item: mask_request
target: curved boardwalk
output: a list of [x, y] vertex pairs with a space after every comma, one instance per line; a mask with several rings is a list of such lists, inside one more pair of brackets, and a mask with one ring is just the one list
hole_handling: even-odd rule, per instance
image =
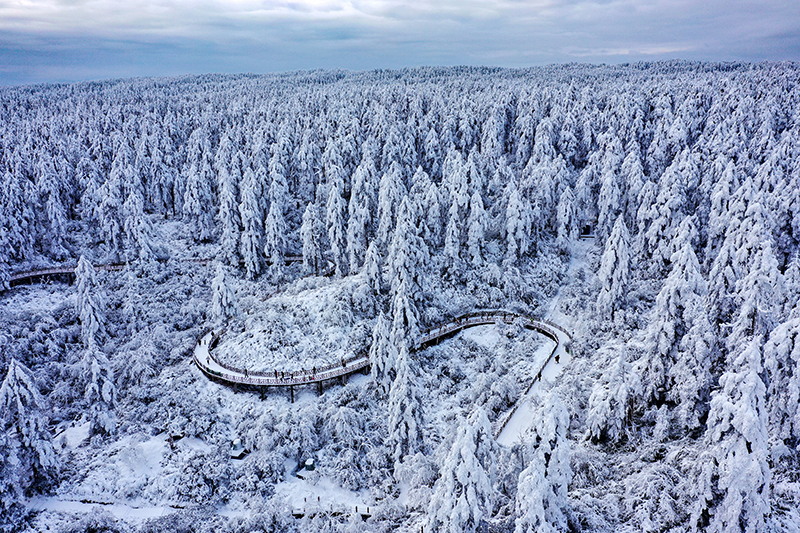
[[[231, 384], [240, 385], [281, 387], [319, 383], [354, 373], [368, 367], [370, 363], [368, 355], [355, 355], [325, 367], [314, 369], [302, 369], [292, 372], [252, 372], [222, 363], [212, 353], [218, 340], [223, 332], [206, 331], [199, 339], [194, 350], [194, 361], [198, 368], [210, 378]], [[568, 332], [556, 324], [546, 321], [542, 321], [505, 311], [492, 310], [465, 314], [425, 332], [414, 345], [415, 350], [431, 345], [466, 328], [489, 324], [500, 323], [512, 324], [519, 320], [524, 327], [540, 332], [555, 342], [555, 346], [525, 392], [540, 378], [543, 368], [552, 358], [569, 349], [571, 338]], [[505, 419], [507, 421], [513, 414], [513, 410]], [[499, 429], [506, 425], [504, 421]]]
[[[8, 280], [10, 286], [16, 286], [32, 282], [38, 279], [61, 276], [74, 276], [77, 263], [74, 264], [70, 263], [45, 268], [14, 272], [10, 276]], [[110, 263], [104, 264], [94, 265], [94, 268], [99, 271], [122, 271], [125, 267], [127, 263]], [[203, 258], [183, 258], [177, 260], [183, 262], [192, 262], [205, 265], [213, 261], [213, 259]], [[304, 257], [298, 255], [287, 255], [284, 259], [286, 264], [302, 262]], [[321, 276], [328, 276], [331, 271], [330, 265], [326, 270], [320, 273]]]

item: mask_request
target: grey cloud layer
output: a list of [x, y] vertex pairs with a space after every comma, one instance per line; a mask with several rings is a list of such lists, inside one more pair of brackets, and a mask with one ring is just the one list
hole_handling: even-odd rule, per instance
[[628, 61], [674, 57], [723, 60], [800, 59], [800, 18], [795, 1], [750, 2], [730, 1], [535, 0], [404, 2], [393, 0], [300, 0], [296, 1], [216, 0], [147, 1], [143, 0], [51, 0], [32, 2], [0, 0], [0, 83], [18, 83], [122, 76], [245, 71], [261, 72], [313, 68], [345, 68], [358, 69], [439, 64], [485, 64], [513, 66], [572, 61]]

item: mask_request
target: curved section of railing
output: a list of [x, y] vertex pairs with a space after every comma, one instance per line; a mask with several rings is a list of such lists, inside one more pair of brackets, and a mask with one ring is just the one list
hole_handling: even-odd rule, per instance
[[[59, 275], [74, 275], [77, 264], [66, 264], [46, 268], [14, 272], [11, 273], [8, 279], [9, 284], [13, 286], [19, 285], [41, 277]], [[94, 265], [95, 269], [101, 271], [122, 271], [127, 263], [110, 263]], [[213, 261], [213, 259], [205, 258], [182, 258], [178, 261], [185, 262], [191, 262], [205, 265]], [[302, 262], [304, 258], [300, 255], [288, 255], [283, 258], [286, 264]], [[321, 276], [329, 276], [333, 273], [333, 269], [332, 265], [328, 265], [325, 270], [320, 273]]]
[[[195, 347], [193, 360], [200, 370], [210, 377], [229, 383], [257, 386], [287, 386], [302, 385], [322, 382], [353, 373], [369, 366], [370, 362], [367, 354], [355, 354], [338, 362], [310, 370], [304, 369], [289, 372], [271, 371], [251, 371], [226, 364], [213, 355], [212, 351], [225, 330], [217, 331], [206, 330], [200, 337]], [[534, 378], [526, 391], [541, 377], [542, 370], [559, 348], [564, 346], [571, 338], [565, 330], [553, 324], [505, 311], [490, 310], [465, 314], [424, 333], [414, 345], [414, 350], [421, 349], [436, 341], [466, 328], [499, 322], [512, 324], [521, 319], [521, 326], [540, 332], [555, 342], [555, 347]], [[506, 418], [500, 429], [508, 422]], [[508, 415], [509, 419], [513, 411]]]
[[356, 372], [370, 365], [368, 355], [354, 355], [323, 367], [286, 372], [277, 371], [267, 372], [260, 371], [252, 372], [229, 365], [216, 358], [211, 351], [224, 331], [206, 331], [200, 338], [195, 348], [193, 359], [198, 368], [210, 377], [234, 384], [238, 384], [258, 386], [289, 386], [310, 384], [329, 380]]

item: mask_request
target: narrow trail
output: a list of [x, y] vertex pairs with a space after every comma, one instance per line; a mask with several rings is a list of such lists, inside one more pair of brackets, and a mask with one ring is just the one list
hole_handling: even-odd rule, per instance
[[[572, 356], [569, 350], [557, 351], [558, 357], [550, 357], [540, 371], [537, 379], [532, 382], [495, 434], [498, 444], [510, 446], [517, 442], [530, 425], [533, 413], [533, 398], [538, 395], [542, 380], [552, 383], [572, 360]], [[586, 264], [587, 251], [595, 245], [594, 240], [581, 239], [575, 243], [572, 258], [565, 275], [565, 279], [572, 279], [576, 271]], [[557, 322], [567, 327], [571, 326], [570, 318], [558, 311], [563, 285], [561, 286], [549, 304], [546, 316], [547, 320]]]

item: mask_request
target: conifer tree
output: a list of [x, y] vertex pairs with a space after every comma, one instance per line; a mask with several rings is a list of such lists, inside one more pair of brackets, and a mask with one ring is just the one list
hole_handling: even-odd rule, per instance
[[403, 197], [405, 192], [405, 188], [402, 182], [402, 170], [400, 166], [397, 162], [392, 162], [381, 178], [379, 186], [378, 207], [377, 205], [378, 217], [378, 225], [376, 235], [376, 239], [381, 247], [385, 250], [390, 241], [392, 229], [396, 226], [396, 212]]
[[243, 179], [240, 189], [241, 202], [238, 207], [243, 229], [241, 236], [241, 253], [246, 271], [247, 279], [252, 279], [261, 272], [262, 264], [262, 245], [264, 236], [262, 214], [259, 199], [262, 193], [261, 185], [252, 169], [248, 168], [243, 175]]
[[300, 236], [302, 241], [303, 259], [303, 265], [306, 272], [318, 275], [323, 266], [322, 262], [321, 249], [318, 227], [320, 226], [317, 214], [317, 206], [312, 202], [307, 205], [302, 221], [302, 225], [300, 229]]
[[458, 427], [455, 439], [440, 470], [440, 476], [435, 484], [428, 511], [428, 528], [432, 531], [443, 531], [449, 533], [476, 532], [483, 518], [491, 516], [494, 500], [493, 478], [489, 475], [494, 469], [493, 460], [495, 444], [488, 419], [484, 410], [478, 407], [466, 420], [462, 420]]
[[598, 276], [602, 285], [597, 301], [597, 309], [600, 314], [608, 318], [613, 318], [615, 314], [625, 303], [628, 280], [630, 275], [629, 264], [629, 237], [627, 228], [622, 217], [618, 217], [602, 256]]
[[769, 417], [770, 436], [781, 440], [786, 444], [790, 444], [800, 439], [800, 307], [795, 307], [793, 314], [771, 332], [764, 349], [764, 366], [768, 373], [767, 406]]
[[365, 277], [365, 282], [372, 290], [376, 296], [381, 293], [383, 275], [382, 272], [382, 263], [376, 242], [374, 241], [368, 246], [363, 267], [362, 272]]
[[402, 343], [398, 351], [395, 363], [395, 376], [389, 393], [388, 422], [389, 431], [388, 444], [392, 458], [396, 464], [404, 457], [415, 453], [420, 447], [422, 438], [421, 431], [422, 422], [421, 415], [421, 404], [414, 376], [409, 363], [408, 347], [406, 343]]
[[124, 223], [127, 245], [128, 260], [137, 259], [142, 263], [145, 264], [155, 260], [155, 251], [153, 247], [153, 229], [149, 219], [144, 212], [144, 198], [141, 191], [131, 191], [128, 196], [123, 206], [123, 210], [125, 215]]
[[47, 408], [30, 370], [11, 357], [6, 375], [0, 387], [0, 528], [4, 531], [12, 531], [19, 526], [26, 507], [26, 497], [32, 492], [38, 492], [37, 485], [46, 483], [53, 476], [57, 461], [51, 441], [46, 415]]
[[504, 266], [507, 268], [516, 264], [520, 257], [528, 252], [529, 233], [529, 225], [528, 215], [529, 209], [525, 201], [521, 196], [515, 184], [513, 183], [509, 185], [510, 191], [505, 216], [506, 253], [504, 259]]
[[574, 196], [571, 189], [568, 185], [562, 193], [557, 208], [557, 245], [562, 252], [566, 252], [571, 244], [575, 239], [577, 235], [577, 213], [576, 213]]
[[535, 411], [532, 425], [524, 435], [523, 456], [528, 466], [520, 473], [517, 489], [515, 533], [523, 533], [564, 531], [568, 529], [567, 517], [564, 511], [568, 505], [568, 489], [572, 476], [569, 447], [567, 432], [569, 428], [569, 413], [554, 393], [550, 393]]
[[333, 181], [328, 193], [327, 208], [327, 229], [332, 258], [334, 262], [336, 276], [340, 277], [348, 274], [346, 232], [344, 214], [346, 205], [342, 196], [344, 187], [344, 178], [342, 168], [334, 167], [331, 171]]
[[691, 427], [699, 421], [695, 406], [699, 399], [707, 393], [711, 383], [710, 367], [713, 337], [705, 310], [707, 290], [694, 249], [697, 235], [693, 217], [687, 217], [682, 223], [675, 241], [676, 251], [671, 258], [672, 269], [656, 299], [656, 304], [652, 312], [653, 318], [647, 330], [644, 345], [644, 354], [637, 364], [644, 395], [646, 401], [663, 401], [668, 398], [681, 406], [682, 417]]
[[476, 191], [471, 198], [470, 207], [470, 214], [468, 220], [468, 236], [467, 245], [473, 267], [479, 266], [483, 263], [482, 248], [484, 242], [487, 224], [488, 223], [486, 214], [484, 210], [482, 198], [480, 193]]
[[92, 346], [84, 351], [83, 356], [78, 366], [80, 378], [84, 385], [84, 401], [87, 406], [87, 417], [90, 422], [90, 430], [92, 434], [110, 435], [116, 432], [116, 416], [114, 411], [116, 402], [116, 389], [114, 383], [113, 373], [110, 362], [98, 346]]
[[701, 494], [694, 515], [696, 520], [704, 508], [713, 506], [711, 522], [707, 530], [715, 532], [738, 530], [753, 532], [765, 530], [770, 508], [771, 471], [768, 462], [770, 456], [766, 420], [766, 389], [760, 375], [762, 371], [762, 336], [754, 336], [742, 346], [732, 347], [725, 370], [719, 381], [720, 387], [712, 396], [707, 425], [707, 444], [712, 461], [708, 461], [703, 468], [709, 469], [712, 481], [709, 492]]
[[85, 348], [89, 349], [101, 344], [105, 336], [105, 315], [103, 309], [103, 300], [96, 287], [95, 269], [83, 255], [79, 259], [75, 272], [77, 289], [76, 310], [81, 322], [81, 335]]
[[230, 172], [224, 165], [218, 175], [219, 202], [220, 202], [218, 215], [220, 230], [220, 244], [219, 259], [231, 266], [239, 266], [239, 246], [241, 229], [238, 209], [237, 186], [240, 179], [240, 172], [237, 157]]
[[198, 242], [204, 242], [212, 237], [214, 229], [214, 216], [212, 187], [213, 171], [210, 151], [211, 147], [204, 129], [200, 128], [191, 133], [189, 140], [189, 150], [187, 162], [188, 167], [185, 188], [182, 197], [182, 213], [184, 217], [189, 219], [191, 226], [191, 236]]
[[352, 180], [353, 184], [348, 208], [347, 239], [347, 248], [348, 262], [352, 272], [362, 268], [367, 247], [368, 230], [371, 224], [373, 208], [373, 201], [370, 194], [371, 182], [377, 172], [371, 159], [364, 159], [355, 170]]
[[395, 367], [397, 356], [397, 349], [395, 345], [391, 343], [389, 339], [390, 331], [389, 332], [390, 325], [381, 311], [378, 316], [372, 334], [372, 342], [369, 353], [372, 379], [379, 391], [383, 394], [388, 394], [392, 382], [396, 372]]
[[217, 262], [216, 267], [216, 274], [212, 282], [212, 322], [217, 326], [223, 325], [228, 320], [238, 314], [238, 309], [234, 291], [231, 286], [228, 273], [226, 267], [221, 263]]

